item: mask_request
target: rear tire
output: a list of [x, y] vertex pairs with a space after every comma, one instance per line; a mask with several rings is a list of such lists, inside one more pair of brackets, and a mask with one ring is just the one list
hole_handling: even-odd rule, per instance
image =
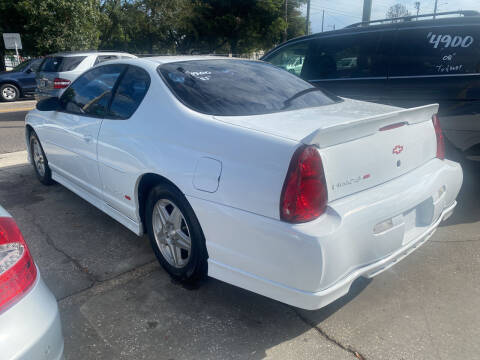
[[11, 102], [15, 101], [19, 98], [20, 94], [19, 90], [15, 85], [11, 84], [4, 84], [0, 86], [0, 99], [6, 102]]
[[154, 187], [148, 196], [145, 209], [146, 226], [152, 248], [158, 260], [162, 266], [174, 279], [186, 284], [195, 284], [206, 278], [208, 266], [207, 261], [208, 257], [203, 232], [192, 208], [183, 194], [171, 184], [162, 184]]
[[38, 137], [33, 130], [30, 135], [30, 149], [31, 161], [35, 171], [37, 177], [40, 182], [45, 185], [49, 185], [53, 184], [51, 173], [51, 169], [49, 168], [47, 159], [39, 140]]

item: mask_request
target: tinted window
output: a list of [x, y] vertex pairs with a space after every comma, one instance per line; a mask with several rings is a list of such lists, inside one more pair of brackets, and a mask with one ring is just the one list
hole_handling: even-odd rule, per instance
[[89, 71], [81, 76], [68, 87], [61, 98], [61, 102], [65, 111], [82, 115], [89, 115], [102, 117], [108, 115], [108, 106], [111, 98], [112, 90], [119, 76], [125, 68], [125, 65], [116, 64], [102, 66]]
[[37, 72], [39, 68], [42, 61], [42, 59], [34, 59], [36, 60], [32, 60], [30, 67], [30, 68], [33, 72]]
[[368, 33], [320, 38], [310, 41], [310, 45], [306, 55], [301, 73], [301, 77], [308, 80], [325, 79], [348, 78], [376, 77], [387, 76], [387, 59], [381, 47], [381, 33], [377, 32]]
[[309, 42], [304, 40], [303, 42], [295, 43], [284, 47], [267, 59], [267, 61], [296, 75], [300, 76], [307, 51]]
[[170, 63], [159, 66], [159, 71], [175, 95], [186, 105], [199, 112], [216, 115], [250, 115], [272, 113], [286, 110], [320, 106], [334, 103], [337, 100], [299, 78], [272, 65], [260, 62], [236, 60], [201, 60]]
[[94, 65], [98, 64], [105, 61], [117, 59], [118, 57], [119, 56], [111, 55], [101, 55], [96, 57], [98, 58], [95, 61]]
[[56, 57], [46, 57], [41, 66], [39, 71], [48, 72], [54, 72], [71, 71], [75, 69], [87, 56], [76, 56], [62, 57], [58, 56]]
[[140, 104], [144, 97], [149, 87], [150, 82], [150, 78], [147, 72], [140, 68], [133, 66], [129, 66], [128, 69], [122, 78], [115, 93], [114, 98], [112, 102], [110, 111], [112, 116], [121, 119], [127, 119], [133, 114]]
[[396, 76], [429, 75], [463, 74], [480, 72], [480, 27], [439, 27], [427, 29], [410, 29], [398, 31], [397, 38], [394, 48], [393, 63], [389, 75]]

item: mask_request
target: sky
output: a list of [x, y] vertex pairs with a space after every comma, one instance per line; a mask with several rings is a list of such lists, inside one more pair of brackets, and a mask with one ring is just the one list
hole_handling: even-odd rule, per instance
[[[336, 29], [342, 28], [350, 24], [361, 21], [363, 6], [363, 0], [311, 0], [311, 7], [310, 12], [312, 33], [322, 32], [322, 10], [325, 10], [324, 31], [333, 30], [334, 25]], [[415, 0], [372, 0], [372, 20], [385, 18], [389, 7], [397, 3], [404, 4], [413, 15], [417, 12], [414, 6]], [[438, 0], [438, 12], [461, 10], [476, 10], [480, 12], [480, 0]], [[420, 14], [424, 13], [433, 13], [434, 5], [435, 0], [420, 0]]]

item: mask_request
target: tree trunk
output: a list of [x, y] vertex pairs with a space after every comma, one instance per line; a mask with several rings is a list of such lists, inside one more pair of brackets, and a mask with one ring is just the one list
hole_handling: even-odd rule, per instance
[[4, 61], [5, 50], [4, 52], [3, 46], [0, 46], [0, 71], [5, 71], [6, 69]]

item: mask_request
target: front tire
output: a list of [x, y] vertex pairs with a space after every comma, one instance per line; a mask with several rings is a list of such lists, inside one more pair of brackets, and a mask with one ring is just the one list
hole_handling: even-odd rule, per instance
[[205, 278], [207, 274], [207, 252], [203, 233], [193, 210], [185, 197], [180, 191], [170, 184], [160, 184], [151, 190], [146, 203], [145, 213], [147, 230], [152, 248], [158, 260], [162, 266], [174, 279], [187, 284], [193, 284]]
[[51, 174], [51, 170], [49, 166], [48, 167], [48, 162], [44, 152], [37, 135], [33, 130], [30, 135], [30, 152], [32, 163], [37, 177], [40, 182], [45, 185], [51, 185], [53, 182]]
[[20, 94], [19, 90], [15, 85], [11, 84], [3, 84], [0, 88], [0, 97], [3, 101], [7, 102], [11, 102], [15, 101], [19, 98]]

